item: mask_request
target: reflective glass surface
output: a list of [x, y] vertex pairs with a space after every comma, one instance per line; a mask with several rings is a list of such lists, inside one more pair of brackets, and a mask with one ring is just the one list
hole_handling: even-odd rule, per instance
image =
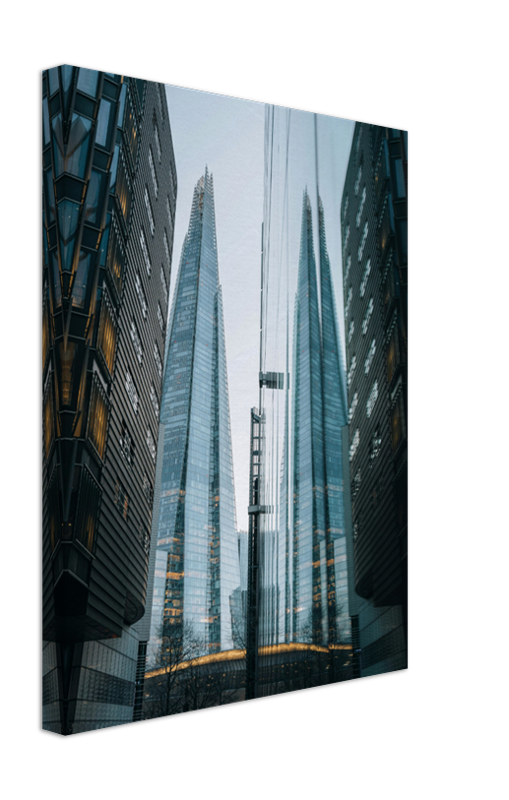
[[160, 640], [175, 637], [177, 630], [192, 632], [203, 653], [232, 649], [235, 605], [233, 594], [240, 586], [239, 562], [236, 527], [222, 299], [219, 283], [212, 176], [206, 172], [195, 187], [189, 228], [182, 250], [169, 328], [169, 341], [161, 406], [161, 421], [165, 426], [158, 532], [150, 653], [156, 664], [161, 657]]

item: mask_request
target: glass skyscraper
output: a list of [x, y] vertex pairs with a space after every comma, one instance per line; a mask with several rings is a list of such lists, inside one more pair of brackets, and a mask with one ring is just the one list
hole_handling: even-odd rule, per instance
[[240, 588], [239, 554], [237, 538], [222, 296], [219, 279], [212, 175], [206, 170], [195, 187], [189, 226], [183, 245], [171, 314], [160, 421], [164, 428], [164, 442], [152, 613], [149, 665], [157, 664], [163, 637], [192, 635], [206, 654], [233, 648], [238, 604], [233, 593]]
[[[346, 404], [340, 369], [339, 344], [330, 265], [327, 251], [322, 204], [319, 200], [319, 239], [320, 293], [319, 297], [310, 200], [305, 191], [303, 200], [298, 282], [294, 315], [294, 393], [292, 429], [293, 443], [293, 640], [317, 644], [331, 644], [348, 635], [348, 607], [345, 532], [343, 498], [342, 437], [341, 429], [346, 423]], [[338, 608], [338, 595], [342, 599]]]

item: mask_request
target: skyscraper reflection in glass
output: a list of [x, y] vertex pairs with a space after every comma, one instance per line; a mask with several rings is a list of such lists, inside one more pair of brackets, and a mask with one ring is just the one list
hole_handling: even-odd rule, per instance
[[149, 662], [157, 662], [161, 638], [173, 630], [190, 631], [206, 653], [233, 648], [233, 632], [236, 626], [234, 593], [240, 586], [238, 543], [236, 529], [234, 487], [222, 298], [218, 272], [213, 181], [207, 170], [195, 187], [189, 226], [183, 245], [171, 314], [161, 410], [161, 423], [164, 427], [164, 442]]
[[293, 485], [294, 509], [293, 540], [293, 640], [316, 644], [332, 644], [350, 638], [349, 626], [345, 532], [343, 498], [342, 428], [346, 423], [346, 399], [340, 370], [338, 333], [331, 272], [325, 233], [323, 205], [318, 200], [320, 281], [318, 285], [313, 233], [311, 204], [306, 191], [303, 199], [298, 281], [294, 315], [294, 366], [295, 386], [293, 412]]

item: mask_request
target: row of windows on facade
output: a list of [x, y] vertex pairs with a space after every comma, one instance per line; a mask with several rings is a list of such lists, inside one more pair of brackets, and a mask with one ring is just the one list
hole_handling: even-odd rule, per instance
[[[405, 413], [403, 393], [401, 391], [396, 399], [391, 412], [391, 433], [393, 452], [396, 454], [402, 442], [406, 439], [406, 432]], [[371, 439], [369, 452], [370, 458], [370, 466], [375, 458], [379, 455], [381, 447], [381, 435], [379, 429], [377, 428]], [[360, 444], [360, 431], [357, 427], [352, 438], [349, 453], [349, 460], [352, 462]]]
[[[359, 289], [359, 295], [362, 299], [364, 297], [371, 269], [371, 259], [368, 257], [363, 273]], [[348, 316], [353, 297], [353, 287], [350, 285], [345, 306], [345, 320]], [[346, 284], [349, 277], [351, 266], [351, 255], [349, 255], [346, 264], [346, 269], [344, 279], [344, 287], [346, 290]]]
[[[127, 491], [125, 487], [119, 479], [117, 479], [115, 490], [115, 497], [114, 502], [126, 522], [129, 520], [130, 499]], [[146, 555], [148, 555], [150, 547], [150, 535], [146, 526], [142, 523], [139, 527], [138, 534], [138, 539], [144, 550]]]
[[[365, 361], [364, 368], [365, 374], [368, 375], [376, 350], [376, 342], [373, 338]], [[355, 354], [352, 357], [349, 370], [347, 376], [347, 385], [349, 389], [351, 386], [355, 372], [357, 364], [357, 358]]]

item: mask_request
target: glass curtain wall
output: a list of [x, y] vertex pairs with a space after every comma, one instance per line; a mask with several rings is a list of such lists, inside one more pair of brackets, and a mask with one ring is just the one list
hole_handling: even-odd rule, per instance
[[346, 526], [343, 502], [344, 492], [349, 490], [349, 476], [343, 474], [342, 429], [347, 423], [344, 342], [344, 322], [336, 316], [336, 307], [343, 308], [341, 234], [339, 215], [346, 161], [338, 154], [349, 151], [353, 129], [350, 122], [267, 105], [265, 125], [265, 169], [261, 313], [260, 393], [259, 405], [262, 417], [262, 502], [264, 513], [260, 515], [260, 549], [259, 694], [268, 694], [328, 681], [339, 663], [341, 675], [346, 675], [351, 653], [346, 560]]

